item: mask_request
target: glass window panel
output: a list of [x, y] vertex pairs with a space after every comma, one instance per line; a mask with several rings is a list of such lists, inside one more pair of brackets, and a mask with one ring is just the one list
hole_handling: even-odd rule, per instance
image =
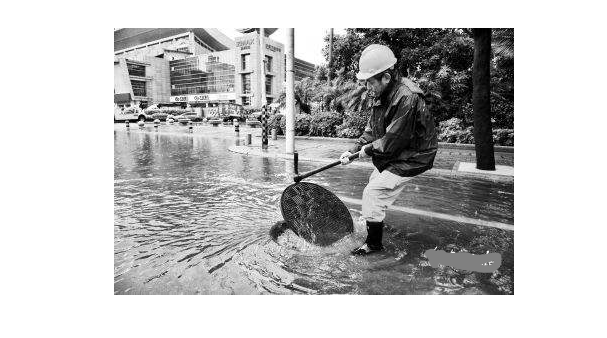
[[145, 81], [141, 81], [131, 80], [131, 84], [133, 91], [134, 96], [146, 96], [146, 83]]
[[272, 76], [266, 76], [265, 87], [266, 88], [265, 90], [267, 95], [271, 95], [272, 91]]
[[137, 64], [135, 64], [127, 63], [127, 67], [129, 75], [145, 77], [145, 66]]

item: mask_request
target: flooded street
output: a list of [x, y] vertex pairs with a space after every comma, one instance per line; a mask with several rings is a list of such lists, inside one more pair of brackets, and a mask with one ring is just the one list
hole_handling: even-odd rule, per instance
[[[317, 247], [309, 244], [288, 230], [275, 241], [268, 234], [270, 227], [282, 218], [280, 211], [280, 194], [292, 181], [287, 171], [293, 166], [290, 161], [241, 155], [226, 150], [234, 142], [229, 138], [185, 134], [176, 127], [173, 133], [133, 130], [127, 133], [121, 125], [114, 133], [114, 294], [121, 294], [388, 294], [514, 294], [514, 232], [397, 212], [389, 212], [386, 221], [388, 228], [384, 235], [385, 252], [367, 257], [353, 257], [348, 252], [363, 241], [366, 234], [359, 219], [361, 206], [350, 201], [346, 204], [354, 218], [355, 233], [328, 247]], [[500, 183], [471, 179], [420, 176], [410, 181], [395, 205], [472, 218], [513, 224], [514, 187], [512, 183]], [[434, 248], [483, 254], [487, 251], [502, 253], [502, 267], [494, 273], [471, 273], [446, 267], [432, 268], [422, 253]], [[311, 177], [307, 181], [322, 185], [339, 196], [360, 199], [371, 168], [339, 166]], [[310, 162], [300, 162], [300, 173], [320, 166]]]

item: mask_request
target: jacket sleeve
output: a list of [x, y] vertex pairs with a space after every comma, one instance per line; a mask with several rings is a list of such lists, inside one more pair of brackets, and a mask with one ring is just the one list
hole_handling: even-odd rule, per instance
[[414, 94], [403, 97], [399, 103], [396, 111], [389, 126], [387, 127], [385, 135], [381, 138], [374, 140], [371, 149], [366, 149], [368, 154], [372, 156], [387, 159], [394, 158], [405, 149], [411, 147], [414, 138], [415, 124], [417, 118], [416, 109], [419, 98], [418, 94]]
[[353, 153], [359, 152], [363, 145], [369, 144], [375, 140], [375, 138], [372, 134], [372, 129], [370, 125], [371, 119], [373, 118], [373, 114], [371, 114], [367, 123], [365, 129], [363, 133], [358, 139], [355, 143], [352, 148], [349, 149], [350, 152]]

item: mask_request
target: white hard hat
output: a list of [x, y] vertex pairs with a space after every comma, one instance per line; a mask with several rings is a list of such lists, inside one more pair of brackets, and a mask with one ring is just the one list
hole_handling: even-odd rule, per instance
[[390, 68], [396, 64], [397, 60], [389, 47], [377, 44], [372, 44], [363, 50], [359, 62], [359, 71], [356, 76], [360, 80], [366, 80]]

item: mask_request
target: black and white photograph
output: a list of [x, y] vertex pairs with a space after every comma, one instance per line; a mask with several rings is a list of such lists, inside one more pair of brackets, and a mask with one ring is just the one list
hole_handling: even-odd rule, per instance
[[[2, 337], [241, 337], [366, 338], [488, 335], [492, 337], [600, 337], [603, 264], [605, 161], [601, 147], [607, 118], [602, 102], [606, 71], [601, 7], [588, 1], [507, 3], [475, 0], [419, 2], [379, 1], [147, 1], [59, 2], [10, 2], [4, 6], [2, 169]], [[517, 179], [515, 195], [515, 89], [516, 93]]]
[[113, 162], [114, 188], [113, 295], [514, 295], [514, 28], [114, 28]]

